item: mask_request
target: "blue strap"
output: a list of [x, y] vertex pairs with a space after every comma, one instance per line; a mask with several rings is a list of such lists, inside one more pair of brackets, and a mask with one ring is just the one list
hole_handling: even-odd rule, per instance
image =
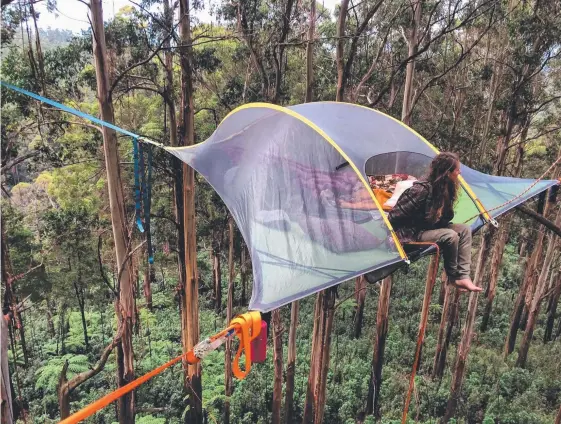
[[93, 116], [82, 112], [52, 100], [5, 82], [0, 80], [0, 85], [12, 90], [23, 94], [45, 103], [46, 103], [61, 110], [72, 114], [91, 121], [121, 133], [137, 139], [141, 138], [139, 135], [123, 129]]
[[135, 193], [135, 203], [136, 223], [138, 228], [140, 232], [144, 232], [144, 230], [141, 218], [141, 190], [140, 186], [139, 151], [139, 145], [136, 136], [133, 140], [134, 173]]
[[146, 144], [147, 156], [147, 177], [145, 181], [144, 204], [145, 223], [147, 230], [147, 248], [148, 260], [150, 264], [154, 264], [153, 251], [150, 227], [151, 192], [152, 166], [153, 155], [152, 146]]

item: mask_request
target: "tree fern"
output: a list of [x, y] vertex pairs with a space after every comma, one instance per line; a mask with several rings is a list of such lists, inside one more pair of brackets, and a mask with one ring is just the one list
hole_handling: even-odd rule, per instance
[[36, 389], [42, 389], [47, 392], [55, 392], [61, 371], [66, 361], [69, 363], [68, 367], [67, 378], [70, 378], [76, 374], [89, 370], [88, 358], [84, 355], [76, 355], [68, 354], [61, 357], [57, 357], [50, 359], [41, 367], [35, 372], [37, 379], [35, 383]]

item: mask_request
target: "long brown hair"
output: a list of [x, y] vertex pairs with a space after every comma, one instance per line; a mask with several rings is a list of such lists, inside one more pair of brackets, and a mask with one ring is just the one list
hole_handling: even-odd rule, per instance
[[429, 219], [434, 223], [439, 221], [444, 210], [452, 209], [458, 198], [459, 188], [459, 180], [451, 178], [451, 173], [460, 165], [459, 158], [455, 153], [449, 152], [442, 152], [437, 155], [431, 163], [428, 175], [427, 180], [432, 186], [432, 204], [429, 211]]

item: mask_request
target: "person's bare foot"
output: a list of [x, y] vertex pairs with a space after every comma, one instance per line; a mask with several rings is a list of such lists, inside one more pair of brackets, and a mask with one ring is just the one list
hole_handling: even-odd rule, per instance
[[482, 288], [475, 285], [470, 278], [463, 278], [465, 279], [461, 279], [452, 281], [452, 284], [459, 289], [464, 289], [468, 291], [475, 292], [481, 292]]

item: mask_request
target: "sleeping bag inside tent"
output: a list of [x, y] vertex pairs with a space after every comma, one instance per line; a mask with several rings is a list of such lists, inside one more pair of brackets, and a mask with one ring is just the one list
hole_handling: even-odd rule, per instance
[[[387, 204], [404, 185], [425, 175], [438, 150], [413, 130], [394, 118], [372, 109], [347, 103], [319, 102], [286, 107], [262, 103], [247, 104], [236, 109], [227, 116], [208, 140], [193, 146], [166, 149], [200, 173], [219, 194], [232, 214], [250, 251], [253, 266], [254, 286], [249, 308], [265, 312], [365, 273], [381, 277], [404, 265], [408, 257], [386, 218]], [[540, 181], [528, 190], [536, 180], [491, 176], [481, 173], [462, 165], [462, 190], [455, 209], [454, 223], [467, 222], [474, 232], [487, 222], [559, 182], [554, 180]], [[362, 207], [353, 207], [360, 202]]]

